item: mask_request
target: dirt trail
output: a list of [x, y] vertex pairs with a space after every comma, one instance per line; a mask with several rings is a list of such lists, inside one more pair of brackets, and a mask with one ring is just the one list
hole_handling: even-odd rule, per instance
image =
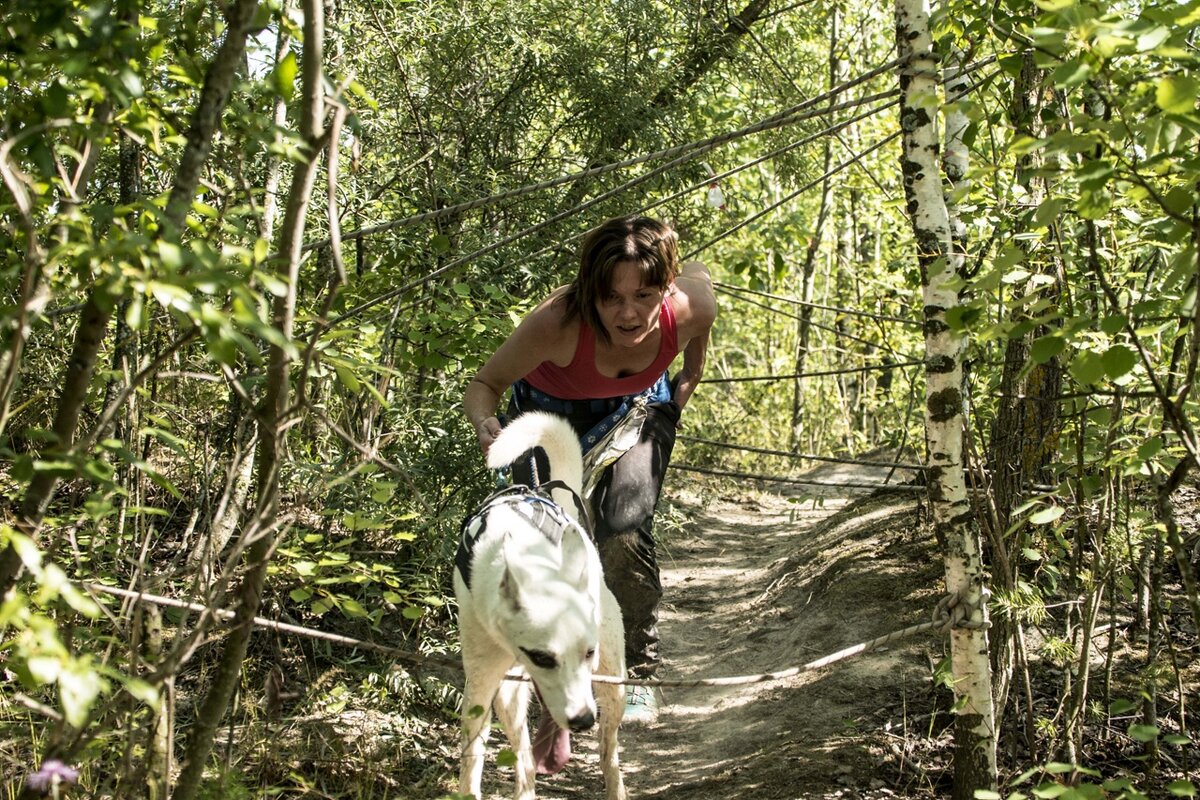
[[[660, 556], [665, 593], [661, 624], [664, 658], [663, 679], [688, 679], [756, 674], [788, 668], [927, 619], [939, 594], [941, 570], [928, 529], [920, 523], [914, 493], [868, 496], [860, 490], [835, 490], [818, 502], [773, 492], [722, 491], [707, 483], [676, 480], [667, 498], [689, 518], [686, 532], [666, 543]], [[904, 730], [928, 729], [932, 694], [931, 667], [940, 657], [943, 643], [927, 634], [795, 678], [737, 687], [664, 688], [664, 709], [655, 725], [622, 727], [622, 766], [631, 798], [683, 799], [930, 797], [930, 787], [905, 785], [899, 763], [906, 758]], [[539, 780], [538, 795], [544, 798], [603, 798], [592, 735], [576, 743], [577, 758], [559, 775]], [[809, 473], [820, 480], [879, 481], [887, 470], [848, 466]], [[500, 799], [512, 792], [509, 773], [489, 767], [488, 795]]]

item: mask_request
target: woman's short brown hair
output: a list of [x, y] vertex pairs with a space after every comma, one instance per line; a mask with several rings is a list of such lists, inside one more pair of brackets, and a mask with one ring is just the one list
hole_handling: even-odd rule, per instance
[[674, 230], [666, 224], [653, 218], [635, 215], [610, 219], [588, 233], [581, 247], [579, 272], [562, 297], [565, 307], [565, 321], [571, 321], [578, 316], [606, 342], [610, 341], [609, 333], [605, 330], [596, 305], [611, 293], [614, 273], [618, 264], [631, 263], [638, 269], [644, 286], [665, 290], [675, 279], [679, 271], [678, 239]]

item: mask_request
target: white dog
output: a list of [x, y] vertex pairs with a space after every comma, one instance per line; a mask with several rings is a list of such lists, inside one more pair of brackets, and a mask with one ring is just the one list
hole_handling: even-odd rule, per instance
[[578, 438], [563, 418], [539, 412], [522, 415], [508, 425], [490, 447], [487, 464], [494, 469], [511, 464], [535, 447], [543, 450], [550, 474], [541, 476], [541, 486], [499, 492], [465, 523], [453, 581], [458, 604], [465, 683], [462, 720], [463, 744], [459, 792], [479, 798], [485, 748], [493, 705], [516, 757], [514, 798], [534, 799], [535, 766], [527, 723], [529, 681], [503, 680], [507, 673], [529, 675], [554, 721], [565, 732], [591, 729], [599, 711], [601, 764], [608, 800], [624, 800], [625, 792], [619, 766], [617, 735], [624, 709], [623, 686], [598, 682], [593, 695], [592, 674], [624, 676], [623, 630], [617, 602], [604, 583], [599, 558], [581, 519], [582, 462]]

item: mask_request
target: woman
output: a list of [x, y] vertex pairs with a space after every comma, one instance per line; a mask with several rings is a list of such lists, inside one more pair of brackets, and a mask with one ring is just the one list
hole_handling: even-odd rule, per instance
[[[659, 664], [657, 618], [661, 589], [652, 533], [653, 516], [674, 442], [680, 414], [700, 380], [717, 307], [708, 270], [697, 261], [679, 265], [677, 235], [666, 224], [647, 217], [634, 216], [611, 219], [589, 233], [582, 246], [579, 272], [573, 283], [555, 290], [521, 322], [467, 386], [463, 406], [485, 454], [502, 427], [495, 413], [503, 391], [512, 386], [509, 416], [538, 408], [568, 417], [587, 451], [638, 398], [645, 398], [648, 415], [636, 444], [605, 469], [592, 496], [593, 531], [608, 584], [621, 607], [625, 625], [626, 659], [631, 677], [653, 678]], [[657, 713], [656, 697], [644, 687], [629, 687], [626, 718], [630, 721], [652, 721]], [[666, 370], [681, 351], [684, 355], [682, 370], [670, 382]]]

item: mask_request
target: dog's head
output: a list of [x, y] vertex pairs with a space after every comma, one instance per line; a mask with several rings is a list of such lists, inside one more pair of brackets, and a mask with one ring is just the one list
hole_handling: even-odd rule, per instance
[[599, 666], [600, 577], [592, 562], [595, 552], [582, 530], [574, 524], [565, 525], [560, 542], [555, 543], [541, 532], [521, 529], [530, 525], [527, 518], [508, 509], [496, 509], [496, 514], [505, 516], [488, 522], [506, 525], [504, 571], [500, 585], [499, 621], [516, 657], [530, 675], [547, 709], [562, 729], [585, 730], [594, 724], [596, 709], [591, 682], [592, 672]]

